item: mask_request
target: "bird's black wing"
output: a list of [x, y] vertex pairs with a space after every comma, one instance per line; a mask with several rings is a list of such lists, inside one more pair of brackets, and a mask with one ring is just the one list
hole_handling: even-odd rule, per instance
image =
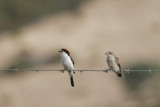
[[118, 57], [115, 57], [115, 61], [121, 71], [121, 65], [120, 65]]
[[72, 57], [70, 55], [71, 60], [74, 66], [74, 61]]

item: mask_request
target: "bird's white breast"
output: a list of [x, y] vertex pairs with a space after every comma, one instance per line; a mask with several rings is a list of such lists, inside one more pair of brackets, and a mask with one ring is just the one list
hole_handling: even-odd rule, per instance
[[113, 55], [108, 55], [107, 60], [107, 61], [109, 68], [116, 72], [117, 71], [119, 71], [119, 68], [115, 61], [115, 57], [111, 56]]
[[73, 70], [74, 68], [73, 69], [73, 64], [71, 60], [70, 55], [69, 57], [66, 53], [62, 52], [64, 53], [61, 53], [61, 62], [63, 66], [66, 70]]

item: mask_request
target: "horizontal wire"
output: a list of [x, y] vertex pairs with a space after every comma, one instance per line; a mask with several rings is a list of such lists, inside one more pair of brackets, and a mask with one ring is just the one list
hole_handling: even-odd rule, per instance
[[[66, 70], [60, 69], [0, 69], [1, 73], [3, 71], [18, 71], [16, 72], [22, 71], [26, 71], [24, 72], [31, 71], [58, 71], [63, 72]], [[125, 69], [120, 71], [128, 73], [131, 72], [160, 72], [160, 70], [156, 69], [158, 70], [154, 69], [156, 70], [148, 69], [150, 70], [141, 70], [143, 69], [139, 70]], [[108, 72], [113, 71], [109, 69], [103, 70], [93, 70], [89, 69], [87, 70], [74, 70], [72, 71], [80, 72], [89, 71], [102, 72], [103, 71], [104, 72]]]
[[[0, 71], [61, 71], [62, 72], [66, 70], [61, 69], [0, 69]], [[109, 72], [106, 70], [74, 70], [72, 71], [77, 71], [81, 72], [86, 71], [100, 71]]]

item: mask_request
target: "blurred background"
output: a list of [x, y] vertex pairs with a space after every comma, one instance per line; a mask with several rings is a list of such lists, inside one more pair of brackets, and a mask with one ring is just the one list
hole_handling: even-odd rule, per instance
[[[159, 0], [0, 0], [0, 68], [3, 69], [11, 68], [34, 69], [61, 69], [60, 57], [58, 50], [62, 48], [66, 48], [70, 50], [72, 56], [75, 61], [75, 69], [108, 69], [106, 62], [106, 56], [103, 54], [108, 50], [113, 51], [117, 57], [119, 57], [122, 68], [125, 69], [129, 68], [137, 70], [154, 69], [160, 69], [159, 65], [160, 61], [159, 55], [160, 55], [160, 2]], [[160, 100], [160, 77], [159, 79], [160, 73], [140, 73], [140, 72], [125, 74], [125, 78], [119, 78], [112, 72], [107, 73], [101, 72], [85, 72], [81, 73], [77, 72], [74, 76], [75, 86], [74, 88], [70, 86], [69, 76], [67, 72], [63, 73], [57, 72], [15, 72], [12, 71], [8, 72], [0, 72], [0, 107], [76, 107], [115, 107], [119, 106], [128, 107], [159, 107], [160, 105], [159, 98]]]

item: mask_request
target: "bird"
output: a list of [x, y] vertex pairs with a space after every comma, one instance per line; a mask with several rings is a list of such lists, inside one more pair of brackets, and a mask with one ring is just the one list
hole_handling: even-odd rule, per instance
[[108, 65], [108, 66], [110, 69], [110, 70], [114, 71], [117, 75], [118, 77], [122, 77], [123, 76], [121, 70], [121, 66], [119, 62], [119, 58], [118, 57], [114, 57], [116, 56], [112, 53], [114, 52], [108, 51], [104, 53], [107, 55], [106, 61]]
[[70, 77], [71, 86], [74, 87], [74, 84], [73, 73], [76, 73], [72, 70], [74, 70], [74, 61], [70, 55], [70, 54], [69, 50], [63, 48], [58, 51], [60, 53], [61, 57], [61, 63], [63, 66], [64, 70], [63, 71], [65, 70], [69, 72], [68, 73]]

